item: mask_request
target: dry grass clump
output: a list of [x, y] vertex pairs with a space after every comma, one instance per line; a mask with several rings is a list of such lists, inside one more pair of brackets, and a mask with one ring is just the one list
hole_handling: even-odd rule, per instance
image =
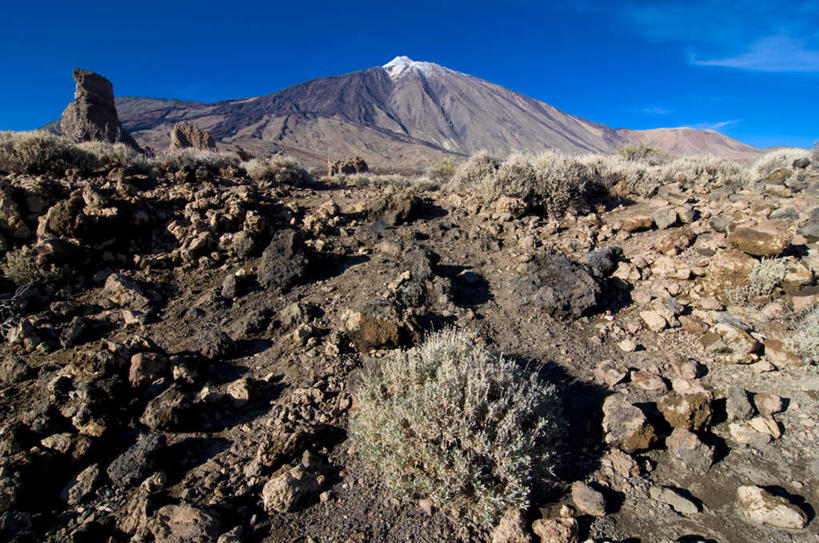
[[581, 210], [587, 207], [587, 199], [595, 183], [592, 170], [581, 160], [576, 157], [552, 151], [548, 151], [539, 156], [534, 164], [536, 175], [533, 191], [533, 198], [536, 206], [544, 209], [551, 216], [558, 216], [570, 209]]
[[683, 157], [675, 160], [663, 168], [663, 176], [667, 181], [685, 183], [700, 191], [706, 191], [728, 185], [747, 186], [751, 180], [751, 176], [747, 168], [731, 160], [712, 156], [702, 157]]
[[226, 168], [238, 168], [240, 164], [239, 156], [235, 153], [220, 151], [201, 150], [192, 148], [186, 148], [168, 151], [160, 157], [164, 167], [169, 170], [181, 170], [184, 168], [194, 170], [201, 168], [216, 172]]
[[819, 305], [797, 316], [792, 326], [792, 334], [787, 343], [788, 347], [794, 350], [802, 359], [805, 363], [814, 365], [819, 364]]
[[486, 151], [479, 151], [471, 156], [468, 160], [458, 165], [451, 179], [451, 184], [456, 187], [468, 189], [483, 183], [488, 182], [487, 180], [493, 178], [500, 165], [500, 161], [496, 158]]
[[241, 164], [245, 169], [250, 177], [256, 181], [270, 183], [277, 185], [304, 186], [312, 182], [312, 176], [303, 168], [302, 168], [298, 161], [290, 157], [276, 155], [272, 156], [255, 158]]
[[557, 446], [560, 415], [554, 386], [541, 384], [534, 374], [527, 374], [514, 363], [492, 354], [470, 333], [449, 329], [431, 335], [415, 350], [392, 355], [377, 366], [366, 368], [362, 374], [363, 384], [357, 396], [360, 408], [350, 422], [351, 436], [360, 455], [397, 495], [410, 499], [429, 498], [435, 506], [455, 515], [465, 515], [491, 525], [509, 507], [527, 508], [532, 480], [549, 477]]
[[69, 270], [50, 262], [45, 262], [33, 247], [25, 245], [15, 250], [7, 252], [4, 259], [0, 265], [0, 269], [6, 278], [18, 286], [29, 284], [44, 284], [55, 285], [63, 281], [69, 274]]
[[58, 174], [63, 174], [66, 169], [78, 167], [85, 168], [93, 163], [94, 159], [92, 154], [82, 150], [76, 145], [64, 139], [44, 131], [33, 131], [29, 132], [0, 132], [0, 170], [13, 173], [38, 175], [47, 173]]
[[795, 160], [803, 158], [810, 158], [810, 151], [802, 149], [781, 149], [767, 153], [757, 160], [752, 167], [751, 170], [755, 180], [767, 178], [773, 171], [780, 169], [790, 169]]
[[66, 169], [73, 168], [84, 170], [107, 167], [120, 167], [145, 170], [149, 168], [150, 164], [145, 157], [131, 148], [121, 143], [91, 142], [73, 143], [66, 139], [44, 131], [0, 133], [0, 170], [14, 173], [38, 175], [48, 173], [62, 176]]
[[733, 289], [727, 293], [728, 300], [735, 305], [749, 305], [756, 297], [769, 296], [784, 279], [791, 269], [792, 263], [789, 258], [764, 258], [755, 264], [749, 276], [749, 282], [746, 286]]
[[656, 147], [643, 143], [637, 144], [628, 144], [613, 151], [612, 154], [630, 162], [639, 162], [651, 166], [656, 166], [666, 163], [668, 159], [668, 154]]
[[622, 156], [616, 155], [587, 155], [580, 158], [590, 170], [590, 175], [600, 187], [608, 190], [617, 185], [622, 185], [628, 193], [643, 197], [650, 197], [656, 192], [663, 181], [663, 172], [661, 167], [651, 165], [636, 159], [627, 159]]
[[446, 157], [430, 168], [430, 176], [433, 181], [443, 184], [448, 183], [454, 175], [456, 170], [456, 162], [454, 157]]

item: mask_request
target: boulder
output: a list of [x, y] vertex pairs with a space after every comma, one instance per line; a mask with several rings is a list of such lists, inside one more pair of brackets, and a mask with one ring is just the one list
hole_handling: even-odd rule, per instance
[[635, 216], [625, 220], [622, 225], [622, 229], [626, 232], [632, 233], [651, 229], [653, 227], [654, 223], [651, 217], [647, 216]]
[[729, 388], [726, 395], [726, 412], [728, 421], [743, 421], [747, 420], [753, 416], [755, 412], [750, 400], [747, 392], [744, 388], [735, 385]]
[[516, 276], [511, 280], [511, 286], [535, 307], [554, 317], [579, 317], [596, 306], [601, 292], [601, 287], [587, 266], [574, 263], [562, 254], [544, 250], [535, 253], [529, 261], [518, 267]]
[[625, 453], [631, 453], [651, 448], [658, 440], [655, 430], [638, 407], [631, 404], [623, 394], [613, 394], [604, 400], [603, 409], [603, 429], [605, 433], [605, 440], [607, 444], [619, 446]]
[[367, 203], [367, 214], [371, 220], [378, 220], [387, 226], [395, 226], [408, 223], [418, 215], [423, 205], [423, 200], [409, 192], [405, 191], [399, 191], [380, 197], [371, 199]]
[[305, 252], [302, 237], [294, 230], [287, 229], [277, 232], [270, 243], [264, 251], [259, 265], [258, 280], [263, 287], [277, 291], [286, 291], [300, 280], [306, 272], [308, 264], [308, 259]]
[[740, 486], [737, 491], [738, 506], [748, 519], [755, 523], [773, 526], [778, 528], [798, 530], [804, 528], [808, 519], [804, 511], [783, 497], [776, 496], [758, 486]]
[[656, 210], [652, 213], [651, 218], [659, 229], [665, 229], [670, 227], [677, 223], [678, 217], [677, 211], [670, 207], [663, 207]]
[[171, 150], [190, 148], [201, 150], [213, 150], [216, 146], [213, 137], [206, 131], [189, 122], [182, 121], [175, 124], [171, 130], [170, 135], [171, 142], [170, 147]]
[[507, 511], [493, 530], [491, 536], [491, 543], [531, 543], [532, 539], [527, 528], [526, 523], [525, 516], [521, 510], [512, 508]]
[[747, 254], [758, 257], [776, 256], [782, 253], [788, 245], [791, 237], [786, 223], [782, 221], [761, 221], [755, 224], [740, 225], [729, 230], [728, 239], [731, 244], [739, 250]]
[[667, 422], [674, 428], [681, 427], [696, 431], [702, 429], [710, 422], [712, 413], [710, 395], [706, 393], [680, 394], [676, 392], [670, 392], [659, 400], [657, 404]]
[[661, 503], [668, 505], [678, 513], [685, 515], [690, 515], [699, 513], [700, 509], [697, 504], [674, 489], [669, 487], [652, 487], [649, 492], [650, 496], [655, 500]]
[[99, 464], [93, 464], [82, 471], [71, 479], [61, 493], [61, 497], [68, 505], [73, 506], [78, 504], [90, 495], [96, 486], [101, 482], [103, 473]]
[[143, 480], [154, 468], [154, 456], [166, 445], [166, 439], [163, 434], [142, 436], [136, 443], [111, 462], [106, 471], [107, 475], [115, 485], [125, 488], [133, 486]]
[[398, 312], [394, 306], [388, 302], [375, 300], [358, 310], [347, 311], [343, 316], [344, 328], [354, 346], [361, 352], [365, 353], [373, 349], [394, 348], [404, 345], [409, 342], [410, 336], [409, 331], [402, 321]]
[[349, 175], [357, 173], [368, 173], [368, 166], [365, 160], [359, 156], [355, 156], [335, 161], [329, 167], [328, 176], [334, 176], [340, 174], [344, 174]]
[[560, 517], [551, 519], [538, 519], [532, 525], [532, 531], [539, 536], [541, 543], [577, 543], [579, 540], [579, 526], [577, 520], [572, 517]]
[[74, 69], [73, 74], [76, 85], [74, 100], [64, 111], [60, 123], [60, 129], [62, 136], [74, 142], [93, 141], [103, 141], [111, 143], [123, 143], [137, 150], [140, 149], [136, 142], [120, 123], [114, 101], [113, 86], [109, 80], [95, 73], [81, 69]]
[[216, 540], [219, 534], [219, 521], [217, 517], [210, 513], [186, 504], [179, 505], [168, 505], [161, 507], [149, 522], [149, 528], [157, 543], [210, 543]]
[[599, 517], [605, 516], [606, 512], [606, 500], [603, 494], [589, 485], [580, 481], [576, 481], [571, 488], [572, 499], [579, 510], [589, 515]]
[[263, 488], [262, 495], [264, 509], [269, 512], [287, 513], [295, 510], [311, 497], [319, 492], [321, 488], [321, 484], [317, 476], [301, 465], [299, 465], [270, 478]]

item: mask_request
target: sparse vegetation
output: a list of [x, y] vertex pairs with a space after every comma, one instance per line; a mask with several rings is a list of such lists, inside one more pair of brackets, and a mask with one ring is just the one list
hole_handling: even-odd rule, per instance
[[500, 161], [496, 158], [486, 151], [479, 151], [471, 156], [468, 160], [458, 165], [452, 177], [451, 182], [452, 185], [459, 188], [473, 188], [480, 184], [491, 182], [495, 175], [500, 165]]
[[0, 296], [0, 336], [7, 339], [11, 331], [18, 326], [22, 317], [20, 309], [22, 303], [22, 299], [32, 286], [30, 282], [21, 285], [12, 293], [6, 295]]
[[83, 171], [103, 167], [122, 167], [136, 169], [147, 169], [150, 165], [146, 158], [122, 143], [93, 142], [73, 143], [65, 139], [43, 131], [0, 133], [0, 170], [16, 173], [37, 175], [48, 173], [62, 176], [67, 168], [75, 168]]
[[752, 173], [756, 180], [766, 178], [774, 171], [780, 169], [791, 169], [794, 161], [801, 158], [810, 158], [810, 151], [802, 149], [781, 149], [767, 153], [755, 162], [751, 169]]
[[795, 350], [806, 364], [819, 364], [819, 305], [798, 316], [792, 326], [792, 334], [788, 343], [789, 347]]
[[185, 168], [189, 168], [193, 170], [200, 168], [205, 168], [212, 171], [218, 171], [225, 168], [234, 167], [238, 167], [240, 163], [238, 155], [234, 153], [219, 151], [208, 151], [191, 148], [185, 148], [168, 152], [161, 157], [164, 167], [171, 170], [179, 170]]
[[631, 162], [639, 162], [654, 166], [664, 164], [667, 160], [667, 154], [658, 148], [644, 143], [637, 144], [629, 144], [615, 150], [612, 154]]
[[456, 170], [456, 162], [454, 157], [446, 157], [430, 169], [430, 177], [435, 181], [443, 184], [449, 182], [452, 178]]
[[764, 296], [769, 296], [782, 281], [790, 270], [792, 264], [790, 259], [786, 258], [764, 258], [755, 264], [753, 269], [749, 276], [749, 282], [746, 286], [733, 289], [727, 293], [728, 300], [732, 303], [738, 305], [748, 305], [756, 298]]
[[675, 160], [664, 167], [662, 177], [669, 182], [679, 182], [684, 183], [700, 192], [710, 190], [728, 185], [735, 185], [739, 187], [745, 187], [751, 180], [751, 176], [746, 168], [734, 161], [727, 159], [709, 156], [701, 157], [686, 157]]
[[277, 156], [263, 157], [256, 158], [241, 164], [247, 171], [249, 176], [256, 181], [271, 183], [275, 185], [305, 186], [311, 182], [312, 178], [308, 172], [294, 159], [286, 156], [276, 155]]
[[559, 418], [555, 388], [538, 382], [534, 374], [526, 374], [514, 363], [492, 354], [470, 333], [450, 329], [430, 335], [416, 350], [393, 355], [363, 371], [363, 385], [358, 395], [360, 410], [351, 421], [351, 434], [361, 455], [398, 495], [411, 499], [430, 498], [436, 506], [455, 514], [472, 516], [489, 525], [509, 507], [524, 508], [528, 505], [530, 487], [534, 478], [548, 477], [556, 449]]
[[27, 245], [6, 253], [4, 261], [0, 265], [0, 269], [6, 277], [16, 285], [20, 286], [33, 283], [56, 284], [64, 280], [68, 271], [52, 262], [46, 262], [36, 251], [32, 246]]

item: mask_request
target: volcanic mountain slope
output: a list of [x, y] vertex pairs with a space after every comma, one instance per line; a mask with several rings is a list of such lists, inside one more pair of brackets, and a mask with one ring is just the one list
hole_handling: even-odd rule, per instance
[[417, 62], [405, 57], [398, 57], [385, 65], [334, 77], [316, 79], [266, 96], [208, 104], [192, 102], [138, 98], [118, 98], [119, 116], [141, 144], [157, 148], [167, 147], [169, 130], [176, 121], [188, 120], [207, 130], [224, 146], [238, 145], [256, 154], [283, 151], [317, 162], [349, 154], [360, 154], [375, 166], [410, 167], [436, 162], [447, 155], [465, 156], [483, 148], [501, 157], [515, 151], [535, 153], [551, 148], [571, 153], [606, 152], [630, 142], [651, 143], [684, 155], [692, 152], [736, 156], [754, 155], [758, 150], [712, 132], [673, 128], [673, 138], [665, 132], [617, 130], [570, 115], [547, 104], [474, 77], [428, 62]]

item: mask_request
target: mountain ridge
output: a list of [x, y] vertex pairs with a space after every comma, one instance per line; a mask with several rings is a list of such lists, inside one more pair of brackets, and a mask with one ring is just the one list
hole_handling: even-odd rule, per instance
[[168, 146], [170, 128], [178, 121], [189, 121], [210, 132], [221, 147], [239, 146], [253, 153], [285, 152], [316, 163], [348, 155], [360, 155], [373, 165], [383, 167], [418, 167], [436, 162], [447, 156], [463, 157], [483, 149], [501, 157], [516, 152], [535, 154], [551, 148], [569, 153], [605, 153], [629, 143], [647, 143], [678, 155], [710, 153], [740, 159], [759, 155], [760, 150], [717, 133], [681, 128], [645, 130], [616, 129], [566, 113], [544, 102], [489, 82], [430, 62], [417, 62], [401, 55], [384, 65], [334, 76], [313, 79], [267, 95], [208, 103], [183, 100], [129, 97], [116, 98], [121, 121], [141, 145], [157, 149]]

